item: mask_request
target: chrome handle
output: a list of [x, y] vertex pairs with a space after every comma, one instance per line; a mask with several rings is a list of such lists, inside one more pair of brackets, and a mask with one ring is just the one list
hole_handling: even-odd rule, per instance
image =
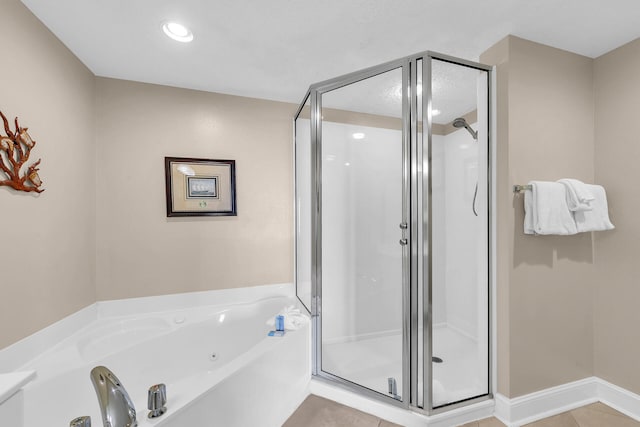
[[388, 380], [388, 393], [392, 395], [392, 396], [396, 396], [397, 394], [397, 383], [395, 378], [391, 377], [389, 377]]
[[397, 393], [397, 386], [396, 379], [392, 377], [388, 377], [388, 391], [391, 396], [392, 397], [397, 400], [401, 400], [401, 395], [400, 397]]
[[160, 416], [164, 414], [167, 410], [165, 406], [166, 402], [166, 384], [157, 384], [150, 387], [148, 393], [148, 406], [147, 406], [150, 411], [148, 415], [149, 418], [155, 418]]
[[70, 423], [70, 427], [91, 427], [91, 418], [88, 416], [84, 416], [73, 419]]
[[399, 242], [400, 245], [405, 246], [408, 244], [408, 239], [404, 238], [402, 239], [400, 239]]

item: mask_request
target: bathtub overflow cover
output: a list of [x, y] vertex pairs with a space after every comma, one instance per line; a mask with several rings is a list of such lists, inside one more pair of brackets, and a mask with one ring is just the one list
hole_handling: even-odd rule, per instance
[[216, 361], [218, 357], [218, 354], [216, 353], [211, 353], [209, 357], [210, 360], [212, 361]]

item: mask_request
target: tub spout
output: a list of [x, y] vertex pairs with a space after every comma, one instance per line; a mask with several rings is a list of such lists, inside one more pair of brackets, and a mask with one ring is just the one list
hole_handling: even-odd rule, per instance
[[136, 410], [129, 396], [121, 382], [118, 379], [109, 369], [103, 366], [99, 366], [92, 369], [90, 376], [97, 395], [102, 416], [104, 427], [135, 427], [138, 425], [136, 419]]

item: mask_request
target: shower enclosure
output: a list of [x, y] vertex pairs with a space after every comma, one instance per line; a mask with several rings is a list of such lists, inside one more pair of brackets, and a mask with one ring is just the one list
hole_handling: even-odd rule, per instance
[[490, 67], [430, 52], [425, 52], [312, 85], [295, 117], [296, 288], [298, 297], [312, 315], [314, 343], [313, 374], [361, 393], [403, 407], [432, 414], [490, 397], [489, 295], [490, 249], [489, 115]]

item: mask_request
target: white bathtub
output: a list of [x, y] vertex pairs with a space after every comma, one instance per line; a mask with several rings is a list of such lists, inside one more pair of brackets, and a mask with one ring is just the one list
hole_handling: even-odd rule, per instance
[[[98, 402], [89, 375], [93, 367], [103, 365], [112, 370], [124, 385], [135, 405], [140, 426], [186, 427], [193, 426], [279, 427], [306, 395], [310, 374], [309, 325], [297, 331], [288, 332], [283, 338], [267, 337], [268, 327], [265, 322], [286, 306], [296, 304], [296, 300], [289, 297], [273, 297], [250, 303], [221, 306], [207, 306], [139, 315], [101, 318], [18, 369], [35, 370], [38, 377], [24, 388], [24, 427], [67, 426], [72, 418], [90, 414], [94, 426], [102, 427]], [[146, 400], [148, 387], [157, 383], [166, 383], [168, 413], [152, 421], [147, 418]]]

